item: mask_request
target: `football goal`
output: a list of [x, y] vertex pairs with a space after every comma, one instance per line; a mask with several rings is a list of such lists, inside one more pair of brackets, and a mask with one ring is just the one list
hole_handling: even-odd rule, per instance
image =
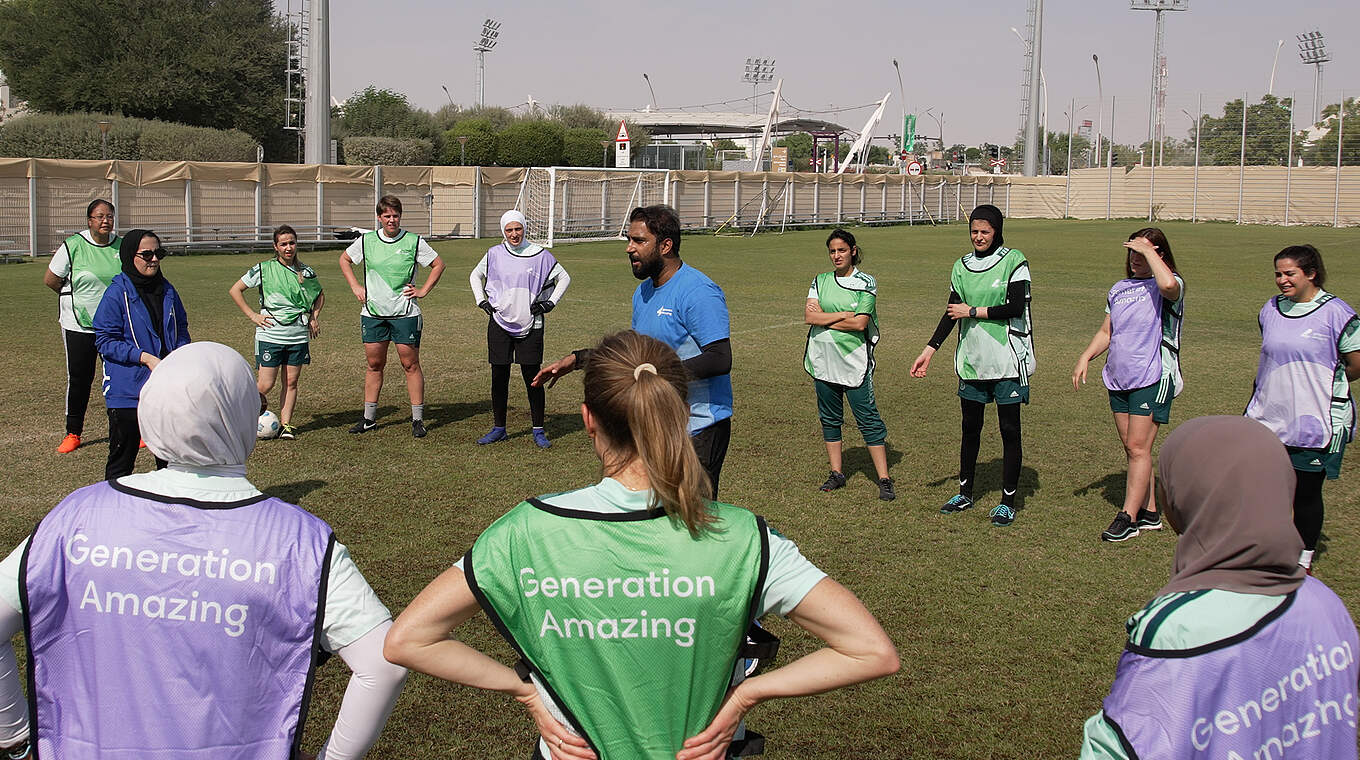
[[625, 237], [628, 215], [634, 207], [670, 202], [668, 170], [550, 167], [527, 169], [522, 181], [516, 207], [527, 217], [527, 238], [547, 247], [560, 243], [621, 239]]

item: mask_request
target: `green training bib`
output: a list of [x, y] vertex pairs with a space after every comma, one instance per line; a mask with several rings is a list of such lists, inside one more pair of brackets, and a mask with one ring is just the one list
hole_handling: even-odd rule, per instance
[[303, 315], [309, 313], [322, 289], [314, 271], [305, 265], [295, 270], [274, 259], [259, 263], [261, 281], [260, 286], [260, 310], [269, 314], [278, 325], [292, 325]]
[[375, 230], [362, 236], [365, 275], [364, 279], [367, 296], [367, 308], [371, 316], [378, 318], [396, 318], [408, 316], [412, 300], [401, 295], [404, 287], [413, 282], [417, 265], [417, 253], [420, 239], [418, 235], [404, 231], [397, 240], [391, 242], [383, 241]]
[[122, 239], [114, 234], [107, 245], [100, 246], [89, 241], [84, 235], [77, 234], [66, 238], [65, 243], [70, 259], [69, 283], [73, 312], [77, 322], [84, 328], [91, 328], [93, 317], [106, 289], [122, 268], [119, 252]]
[[858, 271], [846, 278], [837, 278], [834, 272], [819, 273], [814, 282], [819, 304], [824, 312], [849, 312], [868, 315], [869, 323], [865, 331], [849, 332], [816, 325], [809, 327], [803, 367], [815, 379], [850, 387], [859, 387], [873, 367], [873, 351], [879, 337], [876, 315], [876, 283], [871, 276]]
[[[955, 354], [955, 369], [961, 380], [991, 380], [1020, 377], [1023, 385], [1035, 369], [1031, 332], [1029, 296], [1027, 291], [1024, 310], [1020, 316], [1007, 320], [964, 318], [960, 320], [958, 344]], [[1029, 280], [1028, 262], [1019, 250], [1002, 248], [983, 259], [971, 252], [955, 262], [951, 275], [951, 285], [966, 304], [976, 308], [1004, 305], [1009, 284], [1016, 279]]]
[[536, 673], [569, 720], [603, 760], [671, 760], [687, 738], [703, 730], [717, 712], [728, 687], [740, 644], [755, 614], [768, 565], [769, 550], [764, 521], [746, 510], [715, 502], [716, 528], [694, 540], [684, 526], [658, 511], [609, 514], [563, 509], [534, 498], [517, 506], [482, 533], [463, 561], [468, 584], [494, 624]]

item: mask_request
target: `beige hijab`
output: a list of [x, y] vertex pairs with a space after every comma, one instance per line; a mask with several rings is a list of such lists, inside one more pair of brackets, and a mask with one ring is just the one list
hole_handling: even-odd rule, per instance
[[142, 436], [151, 452], [170, 463], [211, 470], [219, 474], [244, 476], [246, 460], [256, 444], [255, 430], [259, 411], [259, 395], [250, 367], [238, 352], [224, 345], [211, 342], [194, 342], [173, 351], [153, 371], [141, 390], [137, 412]]
[[1181, 424], [1167, 438], [1160, 452], [1159, 473], [1168, 508], [1182, 532], [1174, 554], [1173, 576], [1157, 595], [1203, 589], [1215, 589], [1265, 595], [1284, 595], [1301, 586], [1306, 573], [1297, 563], [1303, 545], [1292, 520], [1292, 497], [1296, 480], [1287, 452], [1276, 436], [1261, 423], [1239, 416], [1212, 416], [1193, 419]]

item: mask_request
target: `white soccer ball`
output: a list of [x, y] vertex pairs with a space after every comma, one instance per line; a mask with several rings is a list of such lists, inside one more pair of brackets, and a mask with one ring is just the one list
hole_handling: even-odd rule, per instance
[[271, 439], [276, 437], [280, 434], [281, 426], [280, 421], [277, 415], [272, 411], [267, 410], [259, 416], [257, 424], [257, 438], [262, 439]]

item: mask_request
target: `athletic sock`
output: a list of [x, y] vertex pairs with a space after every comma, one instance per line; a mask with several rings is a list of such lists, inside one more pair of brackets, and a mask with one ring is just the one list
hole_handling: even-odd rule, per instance
[[412, 416], [412, 421], [419, 421], [423, 420], [423, 404], [411, 404]]
[[968, 498], [971, 500], [973, 488], [971, 478], [959, 478], [959, 494]]
[[1311, 568], [1311, 563], [1314, 556], [1314, 550], [1305, 549], [1301, 551], [1300, 557], [1298, 563], [1302, 567], [1306, 569]]
[[371, 421], [375, 421], [378, 406], [377, 402], [365, 402], [364, 404], [363, 415], [366, 420]]
[[1003, 486], [1002, 493], [1001, 504], [1013, 508], [1017, 489], [1014, 488], [1008, 489]]

